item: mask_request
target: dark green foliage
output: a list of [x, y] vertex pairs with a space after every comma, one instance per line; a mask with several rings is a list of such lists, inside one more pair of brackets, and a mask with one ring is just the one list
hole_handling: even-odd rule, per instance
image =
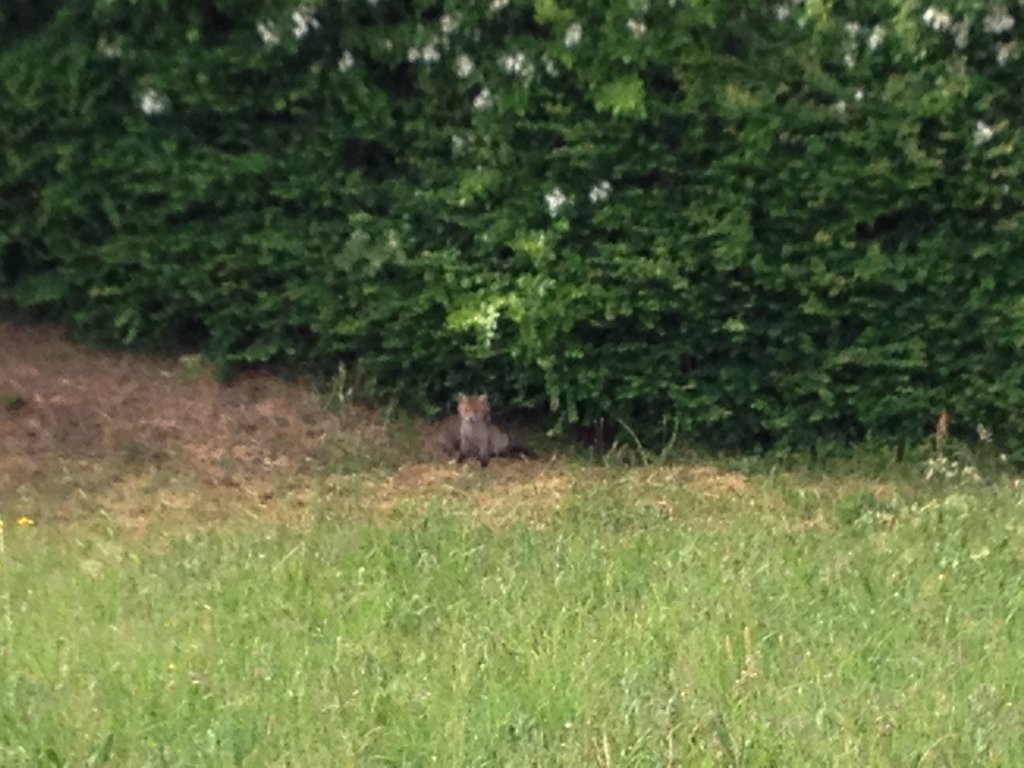
[[[902, 2], [753, 4], [736, 0], [667, 3], [511, 2], [396, 3], [355, 0], [312, 7], [317, 27], [297, 35], [288, 3], [233, 0], [147, 3], [14, 4], [0, 21], [0, 126], [6, 141], [0, 173], [0, 302], [16, 311], [55, 318], [98, 340], [136, 344], [197, 343], [221, 366], [266, 362], [323, 372], [354, 364], [368, 393], [422, 407], [442, 404], [455, 389], [489, 390], [507, 405], [552, 409], [567, 422], [619, 417], [654, 438], [673, 432], [725, 446], [832, 439], [922, 439], [943, 407], [961, 429], [994, 424], [999, 445], [1017, 449], [1024, 429], [1024, 297], [1021, 126], [1024, 53], [994, 5], [958, 0], [929, 18]], [[278, 44], [261, 42], [260, 24], [273, 26]]]

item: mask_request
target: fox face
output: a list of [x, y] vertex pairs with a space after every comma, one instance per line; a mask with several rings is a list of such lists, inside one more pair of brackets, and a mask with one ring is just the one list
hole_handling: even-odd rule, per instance
[[462, 421], [473, 423], [478, 422], [489, 423], [491, 418], [491, 411], [487, 394], [475, 395], [466, 395], [459, 392], [458, 399], [458, 413]]

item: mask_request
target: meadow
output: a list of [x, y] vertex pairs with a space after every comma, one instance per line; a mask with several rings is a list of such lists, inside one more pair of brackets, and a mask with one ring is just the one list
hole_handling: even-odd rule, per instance
[[564, 458], [530, 462], [497, 462], [489, 469], [415, 463], [388, 468], [344, 465], [225, 488], [150, 467], [86, 478], [80, 469], [4, 493], [0, 591], [0, 765], [158, 766], [921, 766], [1020, 765], [1024, 760], [1024, 490], [1010, 479], [963, 473], [924, 480], [919, 466], [858, 472], [856, 465], [828, 474], [757, 464], [605, 466]]

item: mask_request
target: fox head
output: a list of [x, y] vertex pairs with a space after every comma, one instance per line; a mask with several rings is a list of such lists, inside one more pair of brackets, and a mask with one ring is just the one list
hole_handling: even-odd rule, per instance
[[471, 422], [482, 421], [490, 421], [491, 411], [487, 394], [473, 395], [466, 395], [460, 392], [458, 395], [458, 414], [462, 420]]

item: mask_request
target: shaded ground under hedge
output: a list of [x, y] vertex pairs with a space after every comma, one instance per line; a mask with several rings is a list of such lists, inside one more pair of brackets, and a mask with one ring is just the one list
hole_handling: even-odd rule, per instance
[[293, 472], [313, 463], [333, 436], [371, 448], [388, 440], [385, 421], [368, 410], [351, 407], [338, 411], [327, 408], [324, 398], [308, 385], [285, 382], [261, 372], [249, 372], [230, 383], [219, 383], [194, 360], [146, 357], [124, 352], [89, 349], [73, 344], [58, 329], [0, 323], [0, 486], [12, 484], [49, 470], [55, 462], [90, 462], [115, 457], [135, 462], [187, 468], [220, 482], [270, 470]]

